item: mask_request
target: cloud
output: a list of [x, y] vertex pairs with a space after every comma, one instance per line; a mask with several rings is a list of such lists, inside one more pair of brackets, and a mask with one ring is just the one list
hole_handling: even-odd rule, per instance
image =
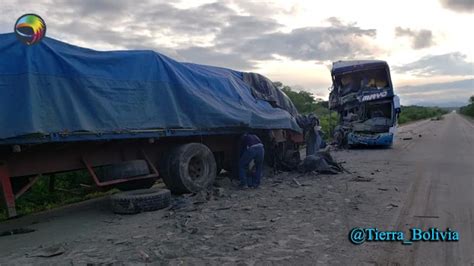
[[412, 42], [412, 48], [416, 49], [420, 49], [429, 47], [435, 44], [433, 39], [433, 35], [431, 31], [429, 30], [423, 29], [418, 31], [412, 30], [409, 28], [396, 27], [395, 30], [395, 35], [398, 37], [407, 37], [411, 38]]
[[457, 12], [463, 12], [472, 13], [474, 10], [474, 1], [472, 0], [440, 0], [441, 4], [446, 8]]
[[176, 51], [178, 56], [183, 59], [181, 61], [196, 63], [203, 63], [211, 65], [220, 66], [224, 65], [230, 62], [232, 67], [238, 69], [249, 69], [253, 68], [255, 62], [248, 58], [246, 58], [239, 54], [232, 52], [217, 52], [211, 47], [190, 47], [188, 48], [180, 49]]
[[466, 79], [450, 82], [425, 84], [413, 86], [407, 86], [396, 88], [396, 93], [400, 96], [401, 100], [404, 105], [415, 104], [421, 105], [454, 106], [459, 106], [466, 105], [469, 98], [473, 93], [474, 89], [474, 79]]
[[474, 75], [474, 66], [473, 62], [467, 61], [467, 56], [458, 52], [451, 53], [439, 55], [431, 55], [423, 57], [417, 61], [400, 66], [395, 66], [394, 70], [400, 73], [407, 72], [416, 76], [432, 76], [441, 75], [464, 76], [469, 76]]
[[231, 0], [230, 2], [235, 5], [241, 10], [246, 13], [253, 16], [259, 16], [257, 17], [267, 16], [270, 14], [276, 14], [295, 15], [300, 11], [300, 7], [297, 3], [292, 5], [288, 8], [283, 8], [275, 1], [265, 1], [259, 0], [261, 1], [249, 0]]
[[280, 32], [259, 35], [244, 42], [236, 43], [233, 49], [240, 53], [246, 53], [259, 60], [266, 60], [275, 59], [275, 55], [283, 56], [294, 60], [313, 61], [318, 61], [331, 60], [337, 58], [351, 58], [367, 56], [372, 54], [368, 40], [376, 36], [376, 31], [373, 29], [362, 29], [358, 27], [344, 25], [337, 27], [333, 26], [327, 27], [308, 27], [295, 29], [288, 33]]
[[[172, 4], [168, 1], [129, 1], [125, 0], [109, 1], [86, 0], [82, 1], [62, 0], [50, 0], [39, 5], [35, 12], [39, 12], [46, 21], [48, 28], [48, 36], [74, 44], [102, 50], [117, 49], [150, 49], [164, 53], [179, 60], [198, 63], [209, 64], [245, 70], [255, 69], [259, 61], [272, 60], [284, 58], [313, 62], [337, 59], [347, 59], [359, 57], [371, 57], [378, 48], [371, 45], [376, 35], [376, 29], [363, 29], [354, 23], [348, 24], [334, 17], [329, 19], [330, 25], [325, 27], [306, 27], [293, 29], [289, 32], [272, 16], [280, 14], [290, 14], [298, 12], [297, 5], [282, 7], [262, 2], [227, 0], [187, 7]], [[15, 1], [2, 2], [2, 10], [18, 10]], [[32, 5], [20, 7], [22, 12]]]

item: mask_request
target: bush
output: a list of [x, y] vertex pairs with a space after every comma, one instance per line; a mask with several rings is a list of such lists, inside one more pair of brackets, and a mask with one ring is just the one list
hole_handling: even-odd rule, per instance
[[[74, 171], [55, 175], [55, 190], [50, 193], [49, 184], [50, 176], [41, 176], [35, 184], [23, 195], [16, 201], [17, 211], [19, 215], [24, 215], [54, 208], [68, 204], [92, 198], [98, 197], [106, 193], [98, 192], [92, 179], [87, 171]], [[7, 213], [3, 206], [0, 209], [0, 221], [7, 218]]]
[[330, 114], [328, 106], [328, 101], [325, 101], [319, 98], [315, 98], [313, 94], [309, 92], [305, 91], [294, 91], [291, 87], [283, 85], [281, 82], [275, 82], [275, 85], [279, 88], [288, 96], [293, 103], [300, 114], [308, 114], [313, 113], [317, 115], [320, 120], [320, 125], [324, 134], [324, 139], [328, 140], [332, 134], [334, 128], [337, 124], [339, 120], [338, 114], [334, 112]]
[[399, 124], [401, 124], [413, 121], [430, 118], [437, 117], [447, 113], [447, 111], [443, 109], [436, 107], [428, 107], [418, 106], [412, 105], [414, 106], [402, 106], [401, 109], [401, 113], [399, 117]]
[[474, 95], [472, 97], [471, 95], [469, 102], [471, 103], [468, 105], [460, 108], [460, 113], [469, 116], [474, 117]]

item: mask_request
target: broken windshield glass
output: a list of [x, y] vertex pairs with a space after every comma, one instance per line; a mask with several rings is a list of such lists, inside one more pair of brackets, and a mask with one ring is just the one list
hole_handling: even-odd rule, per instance
[[335, 79], [335, 85], [339, 95], [342, 96], [346, 95], [350, 93], [354, 93], [358, 92], [362, 90], [374, 90], [386, 88], [390, 86], [390, 85], [387, 73], [385, 69], [372, 69], [374, 70], [359, 71], [336, 76]]

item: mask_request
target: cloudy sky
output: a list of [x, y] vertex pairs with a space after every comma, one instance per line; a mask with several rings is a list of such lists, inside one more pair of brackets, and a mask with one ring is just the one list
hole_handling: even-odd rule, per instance
[[365, 0], [352, 1], [276, 0], [271, 1], [223, 0], [163, 1], [93, 0], [71, 1], [67, 0], [21, 1], [0, 0], [0, 33], [12, 32], [14, 21], [24, 13], [37, 13], [47, 22], [47, 36], [77, 45], [100, 50], [131, 49], [150, 49], [160, 52], [180, 61], [208, 64], [261, 73], [273, 80], [313, 92], [318, 97], [327, 98], [330, 81], [329, 69], [332, 61], [351, 59], [378, 59], [387, 60], [392, 70], [392, 76], [396, 91], [401, 96], [402, 104], [447, 105], [460, 105], [466, 103], [468, 97], [474, 93], [474, 36], [471, 29], [474, 24], [473, 0], [399, 0], [395, 1]]

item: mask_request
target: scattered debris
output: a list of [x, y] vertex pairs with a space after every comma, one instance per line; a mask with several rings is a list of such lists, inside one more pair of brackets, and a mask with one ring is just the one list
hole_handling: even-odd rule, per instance
[[225, 188], [229, 189], [230, 188], [233, 186], [232, 181], [227, 177], [219, 177], [215, 180], [214, 185], [215, 186], [221, 188]]
[[353, 178], [349, 181], [356, 182], [370, 182], [375, 178], [369, 177], [358, 176]]
[[242, 229], [248, 231], [253, 231], [262, 230], [268, 227], [260, 225], [255, 225], [257, 226], [246, 226]]
[[124, 240], [122, 239], [123, 240], [118, 240], [112, 243], [115, 245], [118, 245], [130, 243], [129, 242], [128, 240]]
[[441, 116], [437, 116], [432, 118], [431, 117], [431, 121], [438, 121], [443, 119], [443, 117]]
[[8, 236], [12, 235], [21, 234], [30, 233], [36, 231], [35, 229], [25, 228], [18, 228], [16, 229], [15, 229], [4, 231], [0, 233], [0, 237], [4, 236]]
[[[34, 264], [38, 260], [54, 265], [72, 262], [74, 264], [112, 264], [120, 262], [127, 264], [154, 264], [158, 263], [171, 264], [259, 264], [284, 254], [290, 254], [293, 259], [298, 256], [308, 256], [308, 261], [317, 260], [323, 252], [330, 254], [330, 258], [338, 258], [340, 250], [336, 249], [327, 251], [323, 249], [332, 244], [333, 239], [328, 236], [340, 230], [341, 223], [345, 223], [347, 218], [367, 219], [367, 223], [383, 222], [389, 213], [400, 210], [387, 203], [393, 202], [399, 205], [401, 195], [393, 190], [407, 191], [403, 183], [392, 183], [392, 177], [406, 171], [403, 164], [393, 163], [394, 172], [386, 170], [384, 162], [374, 155], [373, 164], [368, 164], [366, 158], [353, 161], [346, 159], [358, 151], [330, 153], [338, 161], [346, 160], [353, 174], [341, 174], [337, 176], [310, 173], [283, 172], [277, 176], [270, 178], [264, 175], [261, 188], [257, 190], [237, 191], [228, 177], [220, 176], [220, 186], [215, 185], [200, 193], [190, 193], [182, 195], [171, 195], [170, 206], [160, 211], [132, 216], [115, 215], [106, 213], [98, 218], [100, 229], [81, 235], [76, 231], [77, 238], [56, 238], [42, 229], [44, 225], [35, 226], [42, 234], [35, 233], [30, 236], [36, 240], [38, 235], [47, 235], [43, 243], [62, 243], [65, 248], [58, 248], [48, 253], [42, 250], [35, 244], [25, 259], [25, 251], [19, 250], [11, 255], [5, 255], [0, 262], [18, 258], [22, 262]], [[383, 195], [391, 200], [373, 200]], [[363, 185], [350, 182], [372, 182]], [[39, 257], [56, 256], [52, 258], [37, 258]], [[30, 256], [35, 253], [36, 257]]]
[[433, 215], [416, 215], [413, 217], [420, 218], [439, 218], [439, 216]]
[[225, 207], [220, 207], [213, 210], [227, 210], [232, 208], [234, 206], [223, 206]]
[[278, 217], [270, 219], [270, 222], [275, 222], [281, 219], [281, 217]]
[[390, 208], [399, 207], [397, 204], [389, 203], [387, 206], [387, 208]]
[[294, 178], [292, 179], [297, 186], [301, 186], [301, 183], [299, 182]]
[[344, 171], [343, 167], [333, 159], [329, 152], [330, 151], [320, 151], [313, 155], [309, 155], [302, 161], [298, 167], [298, 171], [305, 173], [315, 171], [322, 174], [336, 174], [340, 173]]
[[62, 254], [66, 251], [64, 247], [60, 244], [59, 245], [55, 245], [48, 247], [42, 249], [36, 253], [33, 254], [29, 257], [44, 257], [46, 258], [51, 257], [58, 256]]
[[145, 262], [149, 262], [150, 260], [150, 256], [148, 254], [141, 250], [138, 251], [140, 256], [144, 261]]

